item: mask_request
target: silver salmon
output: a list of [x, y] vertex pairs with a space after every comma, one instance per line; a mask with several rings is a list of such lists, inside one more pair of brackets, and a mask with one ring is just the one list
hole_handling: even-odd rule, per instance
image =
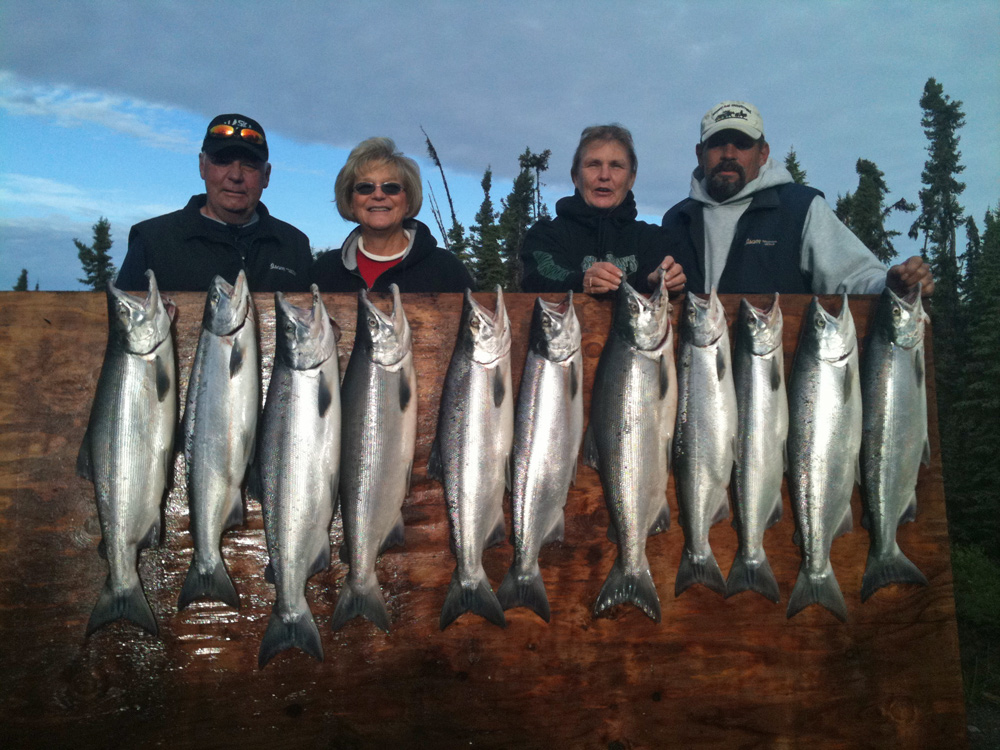
[[261, 396], [260, 356], [255, 311], [244, 273], [241, 269], [234, 286], [216, 275], [207, 294], [202, 327], [189, 381], [183, 427], [191, 533], [194, 539], [193, 559], [179, 596], [178, 608], [182, 609], [196, 599], [205, 597], [239, 607], [239, 596], [225, 567], [220, 548], [220, 537], [225, 530], [243, 523], [242, 486], [253, 455]]
[[783, 321], [776, 293], [772, 304], [765, 310], [758, 309], [742, 298], [737, 325], [733, 371], [738, 413], [737, 450], [733, 480], [734, 522], [738, 535], [738, 549], [726, 583], [726, 597], [751, 589], [776, 603], [780, 600], [779, 588], [763, 547], [764, 531], [781, 519], [782, 513], [781, 485], [787, 462], [788, 402], [785, 382], [782, 338]]
[[137, 570], [138, 551], [160, 541], [163, 497], [170, 479], [179, 410], [176, 359], [171, 329], [174, 312], [173, 304], [161, 298], [153, 272], [148, 270], [149, 289], [145, 302], [119, 290], [110, 281], [107, 288], [109, 334], [106, 351], [87, 428], [77, 459], [77, 474], [93, 482], [102, 537], [98, 552], [107, 560], [109, 572], [87, 626], [87, 635], [115, 619], [128, 619], [155, 635], [159, 629], [142, 587]]
[[689, 292], [680, 324], [680, 341], [678, 355], [678, 407], [674, 457], [680, 523], [684, 531], [685, 541], [675, 584], [675, 597], [698, 582], [725, 597], [726, 585], [709, 543], [709, 531], [712, 525], [728, 517], [729, 510], [728, 491], [736, 454], [737, 410], [727, 321], [724, 310], [714, 288], [706, 301]]
[[922, 309], [919, 287], [902, 299], [887, 288], [882, 292], [861, 363], [861, 385], [863, 408], [861, 452], [862, 493], [865, 510], [862, 523], [869, 529], [871, 543], [862, 584], [861, 601], [866, 600], [879, 589], [892, 583], [928, 584], [926, 577], [901, 551], [896, 541], [896, 530], [901, 523], [914, 520], [916, 515], [916, 486], [920, 463], [929, 464], [930, 450], [928, 436], [924, 352], [924, 331], [926, 316]]
[[796, 543], [801, 545], [802, 564], [788, 604], [787, 614], [789, 618], [811, 604], [821, 604], [844, 622], [847, 616], [846, 605], [830, 561], [830, 551], [834, 538], [852, 529], [850, 501], [854, 485], [859, 477], [858, 459], [861, 440], [862, 411], [856, 330], [845, 293], [840, 314], [836, 318], [825, 311], [815, 296], [802, 320], [802, 326], [789, 384], [789, 488], [796, 519]]
[[305, 596], [305, 584], [313, 574], [330, 566], [331, 546], [329, 530], [338, 491], [341, 425], [338, 349], [339, 331], [330, 319], [316, 286], [312, 285], [312, 308], [305, 309], [292, 306], [279, 291], [275, 294], [276, 346], [273, 369], [262, 418], [255, 467], [255, 494], [261, 501], [269, 559], [265, 577], [275, 584], [276, 600], [260, 648], [258, 661], [261, 668], [280, 651], [296, 646], [319, 660], [324, 659], [320, 635]]
[[496, 595], [504, 609], [527, 606], [548, 622], [550, 618], [550, 608], [538, 562], [540, 547], [564, 537], [564, 510], [570, 485], [575, 478], [583, 428], [581, 328], [576, 316], [570, 291], [561, 303], [550, 303], [536, 297], [529, 337], [529, 348], [520, 384], [514, 424], [512, 505], [514, 560]]
[[492, 589], [482, 563], [483, 550], [504, 540], [503, 494], [511, 485], [510, 464], [513, 436], [513, 400], [510, 357], [511, 333], [501, 288], [497, 286], [496, 308], [492, 313], [473, 299], [471, 291], [466, 290], [458, 336], [445, 379], [436, 434], [428, 463], [427, 475], [442, 482], [450, 520], [452, 549], [458, 561], [439, 617], [442, 630], [464, 612], [471, 611], [502, 627], [506, 625], [503, 610]]
[[358, 314], [355, 342], [342, 385], [343, 412], [340, 475], [340, 503], [345, 539], [339, 557], [350, 566], [332, 617], [332, 628], [337, 629], [355, 616], [363, 616], [388, 633], [389, 618], [375, 571], [376, 558], [385, 549], [403, 542], [402, 506], [409, 489], [417, 433], [417, 395], [411, 332], [400, 298], [398, 286], [394, 284], [389, 287], [393, 297], [392, 315], [386, 315], [373, 304], [364, 289], [358, 292]]
[[618, 555], [592, 609], [595, 616], [619, 603], [630, 602], [658, 623], [662, 612], [646, 554], [646, 537], [669, 528], [670, 519], [666, 496], [677, 406], [677, 384], [668, 296], [662, 274], [660, 284], [648, 300], [623, 281], [618, 291], [609, 336], [599, 360], [591, 400], [591, 416], [584, 440], [584, 462], [599, 472], [611, 523], [607, 535], [618, 545]]

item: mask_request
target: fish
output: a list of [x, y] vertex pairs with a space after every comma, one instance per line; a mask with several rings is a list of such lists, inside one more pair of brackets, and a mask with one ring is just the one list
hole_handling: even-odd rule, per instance
[[726, 584], [709, 542], [709, 529], [729, 516], [728, 490], [735, 462], [738, 417], [727, 321], [724, 309], [713, 287], [706, 301], [689, 292], [680, 324], [680, 341], [678, 349], [678, 405], [674, 458], [680, 523], [684, 531], [685, 540], [675, 584], [675, 597], [698, 582], [724, 597], [726, 593]]
[[582, 334], [570, 290], [560, 303], [551, 303], [536, 297], [529, 334], [529, 347], [520, 384], [514, 423], [512, 508], [514, 559], [496, 595], [505, 610], [521, 606], [530, 608], [547, 622], [550, 618], [550, 607], [538, 561], [540, 548], [547, 543], [564, 539], [564, 510], [570, 485], [575, 479], [584, 421], [582, 385]]
[[847, 297], [843, 294], [841, 313], [836, 318], [822, 308], [817, 297], [813, 298], [804, 316], [789, 382], [788, 480], [792, 504], [796, 519], [795, 543], [801, 546], [802, 563], [788, 603], [787, 617], [791, 617], [812, 604], [821, 604], [843, 622], [848, 618], [846, 604], [830, 561], [830, 550], [834, 539], [851, 530], [853, 522], [850, 501], [854, 485], [859, 479], [859, 456], [862, 428], [862, 403], [859, 376], [857, 336]]
[[901, 551], [896, 540], [897, 526], [916, 518], [916, 486], [920, 464], [929, 465], [930, 449], [928, 434], [924, 350], [924, 327], [928, 319], [923, 310], [919, 286], [902, 299], [886, 286], [879, 300], [868, 340], [860, 362], [860, 378], [863, 408], [860, 462], [864, 508], [862, 523], [869, 531], [871, 541], [862, 582], [861, 598], [864, 602], [879, 589], [892, 583], [928, 584], [926, 577]]
[[738, 549], [726, 583], [726, 597], [750, 589], [777, 603], [780, 599], [779, 588], [763, 547], [764, 532], [782, 518], [781, 484], [787, 467], [788, 402], [784, 371], [784, 360], [782, 340], [783, 320], [777, 292], [770, 306], [765, 309], [756, 308], [743, 297], [737, 323], [733, 368], [738, 418], [736, 458], [732, 480], [734, 517], [738, 538]]
[[242, 487], [253, 456], [261, 398], [260, 359], [256, 313], [244, 273], [241, 269], [233, 286], [220, 276], [215, 276], [206, 296], [202, 327], [189, 380], [183, 424], [183, 432], [191, 532], [194, 542], [193, 558], [178, 599], [178, 609], [182, 609], [196, 599], [206, 598], [223, 602], [234, 608], [239, 608], [239, 596], [223, 562], [220, 545], [221, 536], [225, 530], [243, 524]]
[[440, 629], [444, 629], [463, 613], [470, 611], [501, 627], [506, 625], [503, 609], [492, 589], [482, 563], [483, 550], [503, 542], [505, 536], [503, 498], [505, 490], [511, 488], [511, 460], [514, 416], [510, 353], [511, 331], [500, 285], [496, 289], [496, 307], [492, 313], [476, 301], [468, 288], [465, 293], [458, 335], [443, 385], [437, 429], [428, 462], [427, 475], [442, 483], [450, 522], [451, 546], [457, 560], [440, 616]]
[[393, 302], [391, 315], [386, 315], [373, 304], [364, 289], [358, 292], [358, 313], [354, 345], [342, 385], [342, 430], [340, 472], [340, 505], [345, 541], [340, 550], [341, 559], [350, 566], [334, 611], [331, 625], [336, 631], [355, 616], [363, 616], [388, 633], [391, 625], [375, 571], [376, 557], [389, 547], [403, 543], [402, 505], [409, 491], [417, 431], [417, 389], [411, 331], [402, 305], [398, 285], [390, 285]]
[[108, 321], [109, 326], [107, 346], [88, 423], [77, 460], [77, 473], [94, 484], [99, 521], [102, 535], [99, 552], [108, 562], [109, 572], [85, 630], [88, 636], [103, 626], [119, 619], [128, 619], [155, 636], [159, 629], [137, 571], [138, 551], [160, 543], [163, 498], [171, 479], [176, 432], [179, 415], [178, 380], [172, 325], [176, 307], [160, 295], [153, 271], [146, 272], [150, 287], [145, 301], [119, 290], [110, 280], [107, 287]]
[[253, 493], [261, 502], [269, 562], [264, 577], [275, 585], [276, 599], [259, 651], [258, 664], [261, 669], [278, 653], [294, 645], [322, 662], [323, 650], [319, 632], [305, 596], [305, 585], [311, 576], [330, 567], [331, 549], [329, 531], [338, 493], [341, 431], [341, 409], [338, 346], [340, 332], [328, 314], [316, 285], [311, 285], [311, 308], [298, 308], [287, 301], [281, 292], [275, 292], [276, 344], [273, 368], [261, 421], [256, 458], [252, 471]]
[[592, 608], [595, 617], [611, 607], [628, 601], [658, 623], [661, 618], [661, 606], [646, 554], [646, 537], [667, 530], [671, 520], [666, 496], [677, 406], [677, 377], [673, 354], [672, 310], [662, 273], [659, 284], [647, 300], [624, 280], [617, 293], [609, 335], [598, 362], [591, 398], [590, 420], [584, 438], [584, 462], [599, 473], [610, 520], [608, 538], [617, 544], [618, 554]]

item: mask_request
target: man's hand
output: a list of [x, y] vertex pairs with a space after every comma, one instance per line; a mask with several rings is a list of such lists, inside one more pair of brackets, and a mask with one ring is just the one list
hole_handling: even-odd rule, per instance
[[616, 266], [607, 262], [596, 262], [584, 274], [582, 292], [590, 294], [601, 294], [619, 289], [623, 275], [622, 271]]
[[671, 256], [666, 256], [655, 271], [649, 274], [647, 280], [650, 288], [654, 288], [659, 284], [658, 276], [661, 269], [663, 270], [666, 281], [666, 288], [669, 293], [676, 294], [684, 290], [686, 283], [686, 276], [681, 265], [675, 261]]
[[934, 281], [930, 267], [920, 256], [912, 256], [902, 263], [889, 268], [886, 279], [886, 285], [896, 293], [902, 295], [907, 293], [919, 283], [922, 285], [921, 295], [926, 297], [932, 295], [934, 288]]

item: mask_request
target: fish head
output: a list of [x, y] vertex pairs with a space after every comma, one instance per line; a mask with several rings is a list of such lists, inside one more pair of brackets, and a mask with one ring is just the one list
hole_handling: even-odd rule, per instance
[[775, 293], [772, 303], [766, 308], [759, 308], [753, 305], [744, 297], [741, 301], [737, 335], [744, 337], [749, 350], [753, 354], [759, 356], [767, 355], [779, 347], [782, 343], [783, 319], [778, 302], [779, 294]]
[[905, 349], [910, 349], [922, 343], [924, 336], [924, 326], [928, 319], [922, 307], [921, 292], [921, 284], [902, 297], [888, 287], [884, 288], [878, 303], [875, 319], [875, 331], [889, 341]]
[[309, 308], [300, 308], [287, 301], [281, 292], [275, 292], [276, 328], [276, 356], [280, 356], [289, 367], [296, 370], [314, 369], [336, 354], [339, 330], [328, 314], [316, 285], [311, 285], [312, 303]]
[[140, 355], [149, 354], [169, 336], [172, 323], [176, 308], [170, 300], [160, 296], [154, 273], [148, 269], [146, 275], [149, 280], [149, 289], [145, 301], [139, 298], [120, 290], [109, 280], [107, 290], [109, 321], [109, 335], [122, 349], [130, 353]]
[[358, 316], [356, 328], [355, 346], [361, 346], [373, 362], [383, 366], [390, 366], [399, 362], [411, 349], [411, 332], [401, 302], [399, 290], [397, 284], [391, 284], [390, 289], [393, 296], [393, 306], [390, 314], [383, 313], [370, 299], [365, 289], [359, 290], [358, 297]]
[[234, 333], [243, 326], [251, 307], [251, 299], [244, 271], [240, 270], [234, 286], [230, 284], [222, 277], [216, 274], [208, 290], [203, 317], [203, 327], [218, 336], [226, 336]]
[[666, 338], [670, 330], [670, 316], [672, 310], [665, 287], [664, 278], [661, 273], [660, 283], [648, 299], [637, 292], [624, 278], [618, 290], [612, 325], [613, 331], [629, 344], [640, 350], [652, 350], [658, 348]]
[[728, 329], [728, 323], [723, 306], [713, 286], [708, 299], [703, 299], [692, 293], [688, 293], [684, 313], [681, 318], [681, 335], [683, 339], [698, 347], [706, 347], [715, 344]]
[[470, 289], [466, 289], [464, 299], [459, 334], [460, 345], [467, 355], [476, 362], [482, 364], [492, 364], [509, 351], [511, 342], [510, 324], [504, 304], [502, 289], [498, 284], [496, 288], [497, 297], [495, 309], [492, 313], [473, 298]]
[[827, 362], [837, 363], [846, 359], [856, 348], [857, 343], [855, 327], [848, 303], [847, 294], [842, 295], [842, 307], [839, 315], [835, 317], [825, 310], [818, 299], [814, 296], [802, 321], [801, 338], [799, 348], [805, 353]]
[[573, 356], [580, 349], [582, 333], [572, 301], [573, 294], [571, 289], [560, 303], [550, 303], [538, 297], [535, 303], [529, 336], [529, 347], [540, 356], [552, 362], [562, 362]]

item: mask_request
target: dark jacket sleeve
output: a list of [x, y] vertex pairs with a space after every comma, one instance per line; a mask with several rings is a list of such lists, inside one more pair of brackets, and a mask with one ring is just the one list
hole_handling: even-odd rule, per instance
[[563, 292], [571, 290], [582, 293], [583, 273], [580, 269], [580, 259], [561, 242], [550, 221], [541, 220], [529, 229], [523, 241], [520, 255], [523, 267], [521, 287], [523, 292]]
[[116, 278], [115, 286], [124, 291], [146, 291], [148, 287], [148, 282], [145, 276], [145, 272], [149, 267], [145, 243], [141, 233], [137, 226], [132, 226], [129, 236], [127, 253]]

